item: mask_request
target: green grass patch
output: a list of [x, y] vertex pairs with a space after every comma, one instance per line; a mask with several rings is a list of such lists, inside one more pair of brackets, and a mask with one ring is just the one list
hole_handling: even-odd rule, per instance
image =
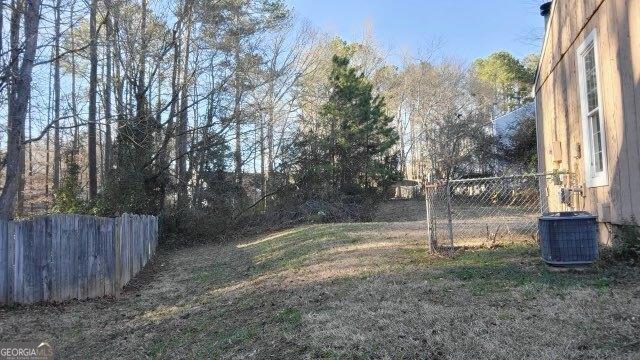
[[480, 296], [509, 290], [515, 288], [526, 287], [524, 294], [525, 298], [534, 298], [539, 291], [544, 288], [549, 288], [560, 297], [566, 289], [574, 287], [590, 287], [601, 293], [606, 292], [611, 285], [611, 278], [607, 275], [607, 270], [594, 268], [584, 271], [553, 271], [539, 259], [537, 247], [529, 245], [510, 245], [494, 249], [470, 250], [462, 251], [451, 258], [447, 258], [442, 261], [432, 263], [433, 267], [439, 270], [444, 275], [464, 282], [474, 295]]
[[170, 333], [159, 335], [163, 337], [156, 337], [148, 346], [146, 350], [147, 355], [152, 358], [164, 358], [172, 349], [185, 347], [190, 343], [193, 337], [193, 333], [180, 331], [181, 332]]
[[254, 327], [246, 326], [237, 328], [226, 331], [220, 332], [216, 335], [216, 339], [221, 348], [226, 348], [231, 347], [243, 342], [250, 340], [257, 335], [257, 331]]
[[165, 352], [167, 348], [167, 344], [161, 339], [155, 339], [150, 345], [147, 350], [147, 355], [153, 358], [159, 357], [160, 356], [165, 353]]
[[287, 308], [276, 315], [275, 320], [278, 322], [287, 324], [293, 326], [299, 325], [302, 321], [302, 316], [300, 310], [296, 308]]
[[230, 267], [219, 264], [212, 264], [214, 265], [201, 266], [194, 269], [193, 274], [190, 280], [202, 284], [221, 284], [229, 281], [233, 274]]
[[330, 349], [323, 349], [325, 350], [320, 350], [315, 353], [314, 356], [315, 357], [319, 359], [323, 359], [330, 360], [339, 359], [340, 355], [335, 351]]

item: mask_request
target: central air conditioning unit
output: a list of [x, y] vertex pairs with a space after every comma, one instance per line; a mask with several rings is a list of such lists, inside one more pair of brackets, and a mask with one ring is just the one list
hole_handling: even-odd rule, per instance
[[543, 261], [552, 266], [574, 266], [587, 265], [596, 261], [598, 257], [598, 234], [596, 216], [590, 214], [586, 212], [557, 212], [553, 213], [547, 213], [539, 218], [539, 235], [541, 250], [541, 254]]

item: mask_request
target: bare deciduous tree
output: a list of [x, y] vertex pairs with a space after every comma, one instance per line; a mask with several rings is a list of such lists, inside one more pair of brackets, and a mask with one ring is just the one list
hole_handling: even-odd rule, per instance
[[[15, 204], [15, 199], [18, 189], [22, 170], [20, 166], [20, 157], [24, 147], [24, 140], [25, 122], [31, 91], [32, 74], [38, 42], [38, 37], [40, 17], [40, 0], [27, 1], [24, 3], [20, 0], [14, 0], [12, 4], [11, 31], [11, 60], [14, 64], [9, 71], [10, 83], [8, 94], [9, 99], [8, 110], [8, 124], [5, 184], [0, 195], [0, 216], [6, 218], [12, 215]], [[24, 24], [24, 50], [19, 58], [19, 27], [22, 17]]]

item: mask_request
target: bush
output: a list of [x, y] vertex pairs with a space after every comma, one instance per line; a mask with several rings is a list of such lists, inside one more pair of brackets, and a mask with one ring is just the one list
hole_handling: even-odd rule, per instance
[[634, 225], [614, 225], [613, 232], [613, 240], [612, 251], [615, 258], [619, 260], [631, 261], [637, 263], [640, 258], [640, 231], [638, 226]]
[[227, 234], [233, 220], [232, 216], [228, 212], [221, 209], [214, 209], [192, 208], [181, 210], [171, 208], [164, 211], [160, 217], [160, 228], [163, 235], [162, 241], [162, 245], [171, 248], [176, 248], [218, 239]]
[[224, 236], [229, 235], [235, 224], [239, 211], [249, 202], [244, 191], [238, 188], [223, 170], [205, 172], [201, 175], [207, 191], [194, 191], [191, 205], [182, 207], [176, 202], [166, 205], [160, 215], [160, 224], [163, 234], [167, 234], [162, 238], [163, 246], [176, 247], [213, 240], [217, 240]]

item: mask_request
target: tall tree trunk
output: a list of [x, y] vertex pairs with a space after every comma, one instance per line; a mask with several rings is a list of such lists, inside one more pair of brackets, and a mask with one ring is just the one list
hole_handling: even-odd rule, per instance
[[[156, 138], [154, 151], [161, 152], [164, 141], [163, 137], [162, 116], [162, 110], [163, 106], [162, 99], [162, 90], [164, 79], [164, 77], [161, 73], [158, 77], [157, 86], [156, 102], [154, 111], [155, 117], [154, 117], [156, 129], [155, 140]], [[149, 105], [151, 109], [151, 102]]]
[[261, 191], [261, 197], [263, 197], [262, 206], [264, 211], [266, 210], [267, 204], [266, 197], [264, 197], [267, 192], [267, 178], [265, 162], [266, 162], [265, 129], [265, 123], [264, 116], [260, 116], [259, 131], [259, 137], [260, 157]]
[[104, 0], [106, 8], [109, 9], [110, 14], [107, 20], [107, 26], [111, 34], [109, 41], [113, 51], [113, 58], [112, 62], [113, 68], [113, 75], [114, 79], [113, 83], [116, 106], [116, 129], [121, 129], [125, 120], [124, 91], [124, 83], [122, 77], [120, 64], [122, 60], [118, 38], [119, 28], [119, 18], [120, 18], [118, 6], [113, 4], [111, 0]]
[[[199, 114], [198, 110], [199, 106], [192, 106], [193, 116], [193, 130], [190, 134], [190, 142], [189, 149], [195, 149], [196, 143], [202, 139], [198, 137], [198, 133], [201, 132], [199, 120]], [[197, 163], [197, 156], [199, 151], [189, 151], [189, 155], [188, 159], [189, 163], [187, 169], [187, 173], [186, 177], [190, 183], [195, 178], [193, 177]], [[196, 80], [194, 76], [192, 83], [193, 90], [192, 97], [194, 99], [199, 99], [198, 90], [198, 85]], [[196, 47], [195, 49], [195, 55], [193, 61], [194, 64], [198, 64], [199, 60], [198, 58], [199, 54]], [[193, 187], [197, 186], [197, 182], [193, 182]]]
[[[33, 142], [29, 142], [29, 151], [28, 155], [29, 163], [29, 169], [28, 173], [29, 181], [29, 189], [33, 192], [33, 180], [34, 175], [33, 160]], [[33, 121], [32, 108], [29, 100], [28, 111], [29, 125], [28, 127], [29, 139], [32, 139], [32, 127]], [[24, 184], [23, 180], [23, 202], [24, 200]], [[33, 203], [31, 203], [31, 211], [33, 208]]]
[[111, 130], [112, 108], [111, 99], [112, 87], [112, 56], [111, 45], [113, 34], [113, 27], [111, 19], [111, 13], [108, 13], [106, 20], [106, 37], [105, 50], [106, 54], [105, 75], [104, 102], [105, 124], [105, 143], [104, 164], [105, 174], [108, 178], [112, 165], [112, 135]]
[[403, 83], [403, 87], [399, 99], [396, 119], [397, 123], [396, 125], [399, 136], [399, 170], [402, 175], [403, 173], [403, 178], [407, 179], [408, 177], [406, 173], [405, 142], [404, 133], [403, 113], [405, 102], [405, 91], [406, 87]]
[[[201, 203], [203, 191], [201, 186], [203, 182], [202, 177], [206, 160], [207, 162], [207, 151], [211, 148], [210, 133], [213, 125], [214, 97], [213, 93], [208, 96], [207, 105], [206, 126], [203, 130], [201, 144], [206, 150], [198, 154], [197, 161], [197, 168], [195, 172], [194, 190], [195, 189], [192, 199], [192, 203], [194, 207]], [[213, 63], [211, 67], [213, 70]]]
[[243, 184], [242, 159], [242, 151], [241, 134], [243, 118], [241, 106], [242, 96], [242, 88], [243, 86], [241, 76], [241, 60], [240, 25], [240, 21], [239, 8], [235, 8], [235, 23], [237, 34], [235, 35], [234, 54], [235, 69], [234, 78], [234, 108], [233, 112], [235, 121], [234, 156], [236, 184], [238, 188], [238, 191], [241, 191]]
[[179, 209], [187, 204], [188, 188], [187, 165], [187, 135], [188, 113], [188, 93], [190, 42], [192, 22], [192, 9], [191, 1], [187, 0], [185, 3], [186, 29], [185, 36], [183, 41], [184, 45], [184, 58], [182, 80], [180, 106], [180, 112], [176, 145], [176, 155], [178, 158], [177, 162], [178, 196], [177, 200]]
[[157, 139], [162, 139], [161, 133], [162, 127], [162, 119], [163, 105], [162, 90], [164, 83], [165, 77], [163, 74], [159, 74], [157, 84], [156, 102], [155, 109], [155, 116], [156, 126], [158, 130], [158, 134]]
[[[21, 137], [21, 141], [23, 145], [21, 148], [19, 163], [20, 171], [18, 185], [17, 197], [16, 206], [17, 204], [15, 213], [20, 217], [24, 215], [24, 195], [26, 180], [25, 182], [26, 174], [26, 150], [24, 144], [25, 143], [25, 135], [26, 131], [22, 131]], [[27, 117], [29, 114], [29, 103], [27, 102]]]
[[[179, 21], [172, 33], [173, 55], [173, 59], [171, 81], [171, 93], [170, 106], [164, 138], [160, 147], [158, 157], [158, 170], [161, 174], [165, 175], [170, 172], [170, 164], [168, 160], [170, 151], [169, 148], [171, 141], [175, 135], [175, 118], [178, 105], [177, 103], [179, 95], [179, 86], [180, 50], [181, 46], [180, 43], [181, 21]], [[160, 196], [160, 208], [163, 209], [166, 201], [166, 181], [161, 181]]]
[[[274, 178], [274, 136], [275, 110], [275, 69], [275, 61], [272, 66], [272, 75], [274, 78], [271, 79], [269, 87], [269, 109], [266, 127], [267, 127], [266, 133], [267, 149], [267, 175], [264, 184], [264, 192], [263, 196], [272, 191]], [[265, 197], [265, 209], [268, 205], [268, 199]]]
[[[104, 139], [103, 135], [104, 133], [102, 121], [101, 122], [97, 117], [96, 122], [96, 156], [97, 154], [96, 163], [98, 184], [102, 185], [105, 173], [104, 162]], [[104, 111], [104, 97], [101, 95], [101, 99], [97, 100], [96, 117]], [[101, 64], [101, 71], [99, 75], [99, 79], [104, 79], [104, 64]]]
[[[4, 0], [0, 0], [0, 39], [4, 39]], [[0, 42], [0, 55], [4, 53], [3, 43], [5, 42], [1, 41]]]
[[89, 27], [90, 44], [89, 48], [90, 56], [89, 94], [88, 132], [88, 165], [89, 187], [89, 200], [94, 201], [97, 197], [97, 169], [96, 146], [96, 129], [97, 107], [97, 80], [98, 76], [97, 71], [98, 64], [97, 49], [97, 0], [92, 0], [91, 3]]
[[[5, 182], [0, 197], [0, 216], [4, 218], [11, 218], [15, 204], [15, 199], [19, 184], [19, 176], [22, 170], [20, 166], [20, 154], [23, 150], [24, 143], [22, 140], [24, 136], [24, 131], [27, 108], [31, 93], [31, 84], [34, 61], [36, 55], [40, 14], [40, 0], [31, 0], [26, 2], [26, 6], [24, 10], [24, 49], [22, 59], [18, 73], [13, 73], [12, 85], [9, 92], [10, 104], [8, 111], [6, 168]], [[12, 25], [19, 26], [22, 13], [21, 6], [12, 6]], [[18, 40], [14, 33], [16, 29], [12, 29], [11, 45], [17, 50]]]
[[12, 14], [11, 12], [9, 35], [10, 47], [9, 51], [10, 55], [9, 70], [10, 72], [8, 85], [10, 93], [8, 97], [9, 107], [14, 103], [15, 98], [10, 95], [14, 94], [11, 90], [16, 87], [16, 77], [18, 76], [20, 48], [19, 49], [20, 33], [20, 22], [24, 11], [23, 6], [24, 0], [12, 0], [11, 4]]
[[[79, 150], [79, 126], [77, 106], [76, 83], [76, 68], [75, 51], [71, 51], [71, 103], [73, 122], [73, 140], [72, 153], [74, 156], [74, 162], [76, 161], [75, 156]], [[71, 48], [75, 50], [75, 39], [74, 8], [75, 2], [72, 1], [70, 11], [70, 38]]]
[[54, 125], [53, 146], [54, 150], [53, 163], [53, 189], [54, 191], [58, 190], [60, 183], [60, 167], [61, 163], [60, 138], [60, 61], [60, 42], [61, 4], [61, 0], [56, 0], [54, 28], [55, 35], [54, 44], [54, 72], [53, 76], [54, 80]]
[[175, 119], [178, 107], [180, 80], [180, 74], [179, 70], [181, 61], [181, 46], [180, 42], [181, 32], [180, 22], [177, 27], [173, 32], [173, 58], [171, 84], [171, 99], [166, 131], [165, 140], [160, 155], [160, 163], [164, 165], [167, 162], [168, 154], [167, 144], [168, 146], [168, 140], [175, 136]]
[[141, 47], [138, 62], [139, 68], [136, 87], [136, 116], [139, 122], [145, 122], [147, 115], [146, 81], [146, 67], [147, 45], [147, 33], [146, 29], [147, 23], [147, 0], [142, 0], [142, 12], [140, 28], [141, 28]]
[[411, 146], [410, 150], [411, 164], [411, 173], [410, 180], [417, 180], [417, 159], [416, 152], [417, 154], [418, 141], [416, 137], [416, 134], [414, 121], [414, 117], [410, 113], [409, 120], [410, 146]]
[[[133, 119], [135, 115], [134, 109], [138, 109], [137, 108], [135, 100], [137, 92], [136, 88], [133, 88], [133, 84], [131, 82], [127, 82], [126, 92], [127, 104], [127, 115], [129, 119]], [[132, 59], [129, 64], [125, 65], [125, 73], [127, 69], [132, 69], [134, 65]]]
[[[12, 0], [11, 5], [12, 12], [10, 20], [9, 49], [10, 58], [8, 70], [9, 72], [8, 77], [8, 113], [9, 117], [7, 125], [7, 131], [10, 131], [9, 127], [11, 123], [11, 116], [15, 111], [17, 98], [15, 94], [17, 86], [19, 68], [20, 66], [19, 60], [20, 52], [20, 24], [24, 10], [24, 0]], [[20, 203], [20, 191], [23, 174], [23, 153], [21, 149], [18, 153], [18, 165], [16, 168], [16, 196], [18, 204]], [[19, 134], [19, 143], [22, 144], [24, 137], [24, 120], [21, 126], [21, 131]], [[9, 155], [9, 148], [10, 144], [7, 144], [7, 159]], [[10, 141], [10, 134], [8, 134], [8, 141]], [[10, 170], [7, 165], [7, 174]], [[12, 215], [15, 206], [11, 210]]]
[[[51, 62], [49, 67], [48, 90], [47, 115], [47, 122], [50, 123], [55, 120], [51, 117], [53, 116], [52, 107], [53, 109], [52, 100], [52, 84], [55, 52], [55, 48], [51, 54]], [[45, 152], [46, 156], [45, 169], [45, 197], [48, 201], [49, 191], [49, 181], [50, 169], [51, 165], [50, 146], [50, 140], [51, 136], [48, 130], [45, 137]]]
[[234, 149], [234, 157], [235, 171], [236, 183], [239, 188], [242, 188], [243, 179], [242, 162], [241, 136], [242, 122], [242, 118], [240, 106], [240, 101], [241, 97], [239, 89], [236, 89], [235, 102], [234, 100], [235, 116], [235, 122]]
[[116, 129], [119, 131], [121, 128], [125, 118], [124, 103], [124, 85], [122, 80], [121, 69], [120, 64], [118, 60], [118, 56], [115, 56], [117, 53], [117, 49], [114, 45], [114, 55], [116, 60], [114, 63], [114, 92], [116, 107]]

